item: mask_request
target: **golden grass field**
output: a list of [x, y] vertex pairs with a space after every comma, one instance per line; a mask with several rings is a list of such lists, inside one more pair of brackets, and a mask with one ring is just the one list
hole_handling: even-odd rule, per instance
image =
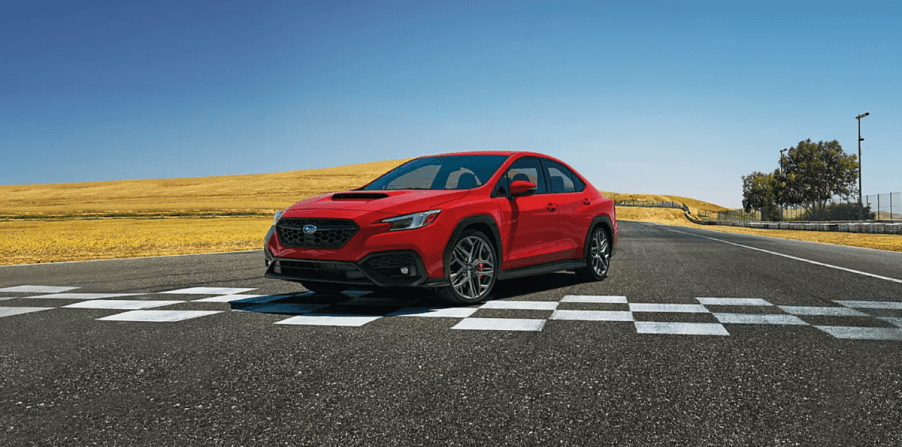
[[53, 221], [41, 221], [33, 220], [0, 222], [0, 265], [137, 257], [260, 249], [263, 243], [263, 238], [272, 222], [272, 217], [224, 217], [226, 218], [100, 219], [96, 220], [72, 219]]
[[280, 173], [190, 178], [135, 180], [122, 181], [0, 186], [0, 219], [19, 218], [65, 218], [78, 217], [178, 215], [196, 216], [203, 215], [268, 215], [307, 197], [361, 186], [408, 160], [404, 159], [322, 169], [293, 171]]
[[[260, 249], [274, 212], [312, 195], [359, 187], [407, 160], [392, 160], [331, 168], [278, 173], [194, 178], [138, 180], [37, 185], [0, 186], [0, 265], [4, 265], [234, 251]], [[788, 231], [705, 226], [705, 229], [763, 235], [890, 250], [902, 251], [902, 236]], [[617, 207], [617, 218], [682, 226], [697, 226], [686, 220], [681, 210], [631, 207]], [[727, 209], [717, 205], [679, 196], [603, 192], [613, 200], [675, 201], [685, 203], [693, 214], [703, 211], [714, 212]]]

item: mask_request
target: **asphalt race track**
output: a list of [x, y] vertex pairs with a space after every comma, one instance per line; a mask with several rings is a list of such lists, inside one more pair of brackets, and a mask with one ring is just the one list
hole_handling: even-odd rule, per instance
[[316, 296], [291, 283], [264, 279], [262, 254], [257, 252], [0, 267], [0, 445], [343, 445], [902, 445], [902, 253], [894, 253], [621, 221], [620, 247], [606, 281], [582, 284], [566, 272], [497, 283], [493, 298], [481, 306], [454, 308], [405, 291]]

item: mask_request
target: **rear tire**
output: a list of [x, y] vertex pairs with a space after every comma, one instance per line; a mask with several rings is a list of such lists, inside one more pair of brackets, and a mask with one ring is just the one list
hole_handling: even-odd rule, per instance
[[590, 281], [599, 281], [603, 279], [607, 276], [610, 267], [611, 249], [608, 235], [603, 227], [597, 225], [589, 236], [589, 247], [586, 259], [587, 267], [576, 270], [576, 272], [583, 280]]
[[348, 289], [348, 287], [344, 284], [320, 282], [309, 281], [305, 281], [300, 284], [310, 291], [319, 294], [338, 294]]
[[450, 257], [446, 260], [451, 284], [436, 291], [437, 297], [446, 302], [457, 305], [465, 305], [477, 303], [483, 301], [491, 291], [496, 281], [496, 274], [499, 263], [493, 245], [486, 235], [478, 230], [464, 230], [453, 243]]

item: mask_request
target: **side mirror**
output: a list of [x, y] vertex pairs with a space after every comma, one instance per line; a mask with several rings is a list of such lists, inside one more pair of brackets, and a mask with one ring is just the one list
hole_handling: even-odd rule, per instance
[[531, 195], [536, 193], [537, 186], [535, 183], [524, 181], [513, 181], [510, 186], [511, 194], [512, 197], [524, 196]]

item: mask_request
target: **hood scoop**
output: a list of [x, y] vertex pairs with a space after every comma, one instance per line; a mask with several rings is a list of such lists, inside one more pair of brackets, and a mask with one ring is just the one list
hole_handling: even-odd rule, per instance
[[389, 195], [385, 193], [380, 193], [363, 192], [359, 193], [337, 193], [332, 195], [331, 200], [373, 200], [385, 198], [389, 197]]

